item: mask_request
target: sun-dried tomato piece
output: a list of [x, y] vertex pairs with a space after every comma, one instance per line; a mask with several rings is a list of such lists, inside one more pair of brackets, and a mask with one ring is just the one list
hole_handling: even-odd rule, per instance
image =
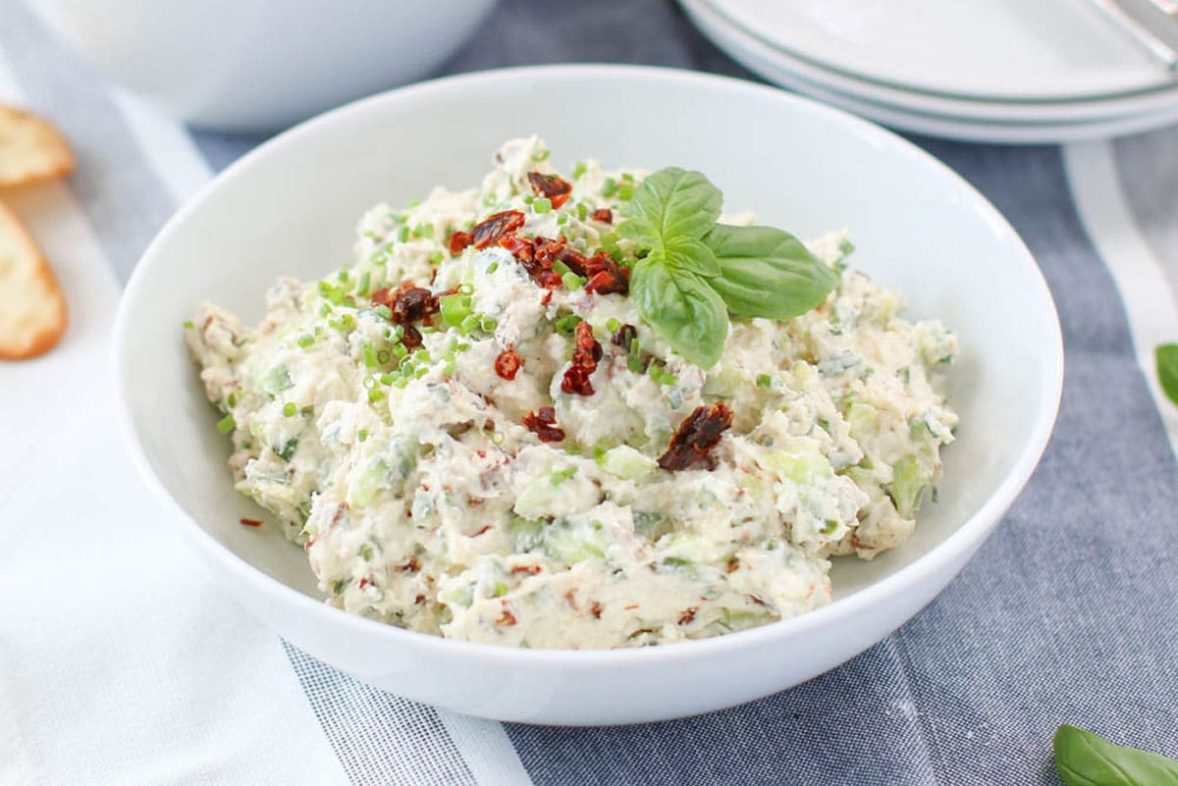
[[628, 352], [633, 341], [637, 336], [637, 331], [635, 326], [630, 324], [623, 324], [613, 335], [611, 339], [611, 343], [624, 349]]
[[510, 210], [497, 213], [490, 216], [474, 226], [471, 231], [473, 245], [478, 249], [483, 249], [497, 242], [506, 235], [517, 230], [524, 225], [526, 218], [522, 212], [514, 210]]
[[591, 383], [590, 378], [602, 356], [602, 348], [593, 335], [592, 328], [588, 322], [583, 321], [577, 324], [575, 335], [576, 344], [572, 359], [572, 365], [565, 373], [562, 379], [561, 390], [566, 393], [587, 396], [593, 395], [595, 391]]
[[733, 413], [724, 403], [717, 403], [711, 407], [703, 406], [697, 407], [680, 425], [670, 442], [668, 449], [658, 460], [658, 465], [665, 470], [682, 470], [698, 465], [702, 465], [709, 469], [714, 468], [714, 459], [709, 452], [717, 445], [723, 432], [731, 426]]
[[497, 356], [494, 366], [497, 375], [501, 378], [509, 381], [513, 380], [522, 364], [522, 359], [518, 353], [510, 346]]
[[411, 281], [405, 281], [395, 290], [391, 291], [387, 288], [382, 288], [373, 293], [370, 298], [373, 305], [388, 307], [392, 312], [391, 321], [406, 325], [411, 322], [426, 319], [439, 310], [438, 299], [427, 289], [418, 287]]
[[526, 415], [523, 419], [523, 425], [538, 436], [542, 442], [559, 442], [565, 438], [565, 432], [556, 423], [555, 411], [553, 406], [544, 406]]
[[627, 294], [629, 288], [628, 271], [613, 260], [603, 252], [599, 252], [587, 261], [586, 268], [588, 280], [585, 286], [586, 291], [602, 294], [616, 293], [621, 294]]
[[421, 333], [416, 327], [410, 324], [405, 324], [401, 340], [401, 342], [407, 350], [413, 350], [421, 346], [423, 338]]
[[554, 208], [558, 208], [567, 202], [573, 188], [572, 184], [556, 175], [547, 175], [537, 172], [528, 172], [527, 177], [536, 196], [548, 198]]
[[517, 261], [530, 271], [534, 263], [535, 249], [535, 240], [511, 234], [504, 237], [498, 241], [499, 245], [513, 255]]
[[414, 286], [405, 287], [401, 286], [394, 295], [391, 307], [393, 321], [400, 324], [406, 324], [424, 319], [439, 311], [438, 299], [427, 289]]
[[457, 256], [468, 246], [473, 242], [474, 238], [472, 233], [463, 231], [456, 231], [451, 234], [449, 241], [449, 249], [452, 256]]
[[612, 224], [613, 218], [612, 210], [608, 208], [600, 208], [591, 213], [591, 218], [596, 221], [602, 222], [608, 224]]
[[544, 238], [533, 240], [512, 235], [500, 241], [500, 245], [512, 253], [516, 259], [527, 271], [529, 275], [538, 286], [549, 289], [555, 289], [562, 285], [561, 276], [552, 269], [551, 255], [544, 244], [552, 242]]
[[383, 287], [373, 292], [369, 299], [374, 306], [384, 306], [391, 309], [393, 302], [394, 292], [386, 287]]

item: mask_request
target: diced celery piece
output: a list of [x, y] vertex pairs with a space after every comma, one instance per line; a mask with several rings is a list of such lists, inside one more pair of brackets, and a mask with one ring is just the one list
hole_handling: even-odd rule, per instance
[[620, 445], [605, 452], [601, 465], [604, 471], [616, 477], [626, 480], [640, 480], [654, 471], [656, 464], [654, 460], [628, 445]]
[[800, 486], [813, 486], [818, 480], [833, 477], [833, 468], [828, 459], [818, 452], [806, 450], [798, 451], [776, 450], [769, 453], [758, 462]]
[[731, 397], [743, 385], [743, 376], [738, 370], [730, 368], [721, 368], [707, 375], [702, 390], [703, 395], [719, 397]]
[[370, 505], [382, 489], [388, 487], [388, 478], [389, 468], [384, 461], [378, 459], [365, 468], [361, 474], [353, 479], [349, 485], [348, 498], [352, 507], [362, 507]]
[[851, 404], [846, 413], [846, 419], [849, 425], [852, 436], [856, 438], [878, 431], [880, 422], [880, 415], [878, 410], [870, 404], [856, 401]]
[[910, 454], [900, 459], [893, 467], [893, 481], [887, 488], [900, 516], [911, 519], [919, 508], [925, 488], [932, 482], [933, 470], [931, 465], [921, 460], [916, 455]]
[[674, 522], [665, 514], [660, 512], [634, 511], [633, 516], [635, 532], [647, 538], [653, 542], [672, 531]]
[[293, 383], [287, 366], [280, 363], [269, 370], [261, 380], [260, 385], [264, 392], [274, 396], [292, 387]]
[[594, 558], [603, 558], [604, 550], [601, 544], [595, 541], [588, 532], [575, 531], [571, 526], [562, 523], [549, 528], [545, 535], [545, 551], [553, 558], [570, 565]]

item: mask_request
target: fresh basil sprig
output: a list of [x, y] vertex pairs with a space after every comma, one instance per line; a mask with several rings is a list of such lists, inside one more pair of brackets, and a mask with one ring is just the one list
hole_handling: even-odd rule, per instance
[[718, 224], [723, 195], [703, 174], [670, 166], [646, 177], [628, 204], [625, 220], [618, 227], [620, 234], [633, 240], [645, 254], [632, 270], [631, 293], [642, 316], [676, 352], [705, 369], [715, 364], [724, 350], [729, 325], [728, 312], [742, 317], [791, 318], [820, 305], [837, 283], [837, 273], [817, 259], [790, 233], [766, 227], [741, 227]]
[[1070, 725], [1062, 725], [1054, 737], [1054, 752], [1056, 769], [1066, 786], [1158, 786], [1178, 784], [1178, 762], [1155, 753], [1113, 744], [1092, 733]]
[[1164, 393], [1174, 404], [1178, 405], [1178, 344], [1169, 343], [1158, 346], [1155, 352], [1155, 358], [1157, 373], [1160, 385]]

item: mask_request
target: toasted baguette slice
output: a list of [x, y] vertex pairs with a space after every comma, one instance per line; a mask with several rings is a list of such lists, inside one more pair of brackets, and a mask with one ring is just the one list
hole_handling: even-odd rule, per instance
[[0, 105], [0, 188], [13, 187], [65, 177], [73, 171], [75, 163], [74, 155], [68, 144], [53, 126], [41, 118], [16, 108]]
[[54, 274], [36, 244], [14, 214], [0, 202], [0, 359], [17, 360], [34, 357], [51, 349], [60, 339], [66, 324], [66, 304]]

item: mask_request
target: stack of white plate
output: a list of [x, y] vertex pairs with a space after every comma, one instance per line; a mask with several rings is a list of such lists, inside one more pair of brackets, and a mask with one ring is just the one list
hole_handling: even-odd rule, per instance
[[705, 35], [733, 58], [770, 81], [898, 129], [948, 138], [1005, 143], [1049, 143], [1118, 136], [1178, 123], [1178, 78], [1087, 0], [679, 0], [689, 16]]

